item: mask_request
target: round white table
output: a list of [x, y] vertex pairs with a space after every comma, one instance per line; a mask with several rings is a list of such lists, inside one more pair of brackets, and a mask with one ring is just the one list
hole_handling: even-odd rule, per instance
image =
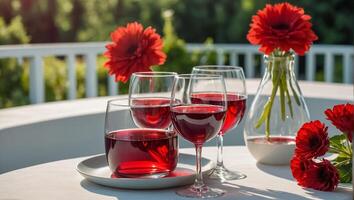
[[[177, 196], [174, 192], [176, 188], [165, 189], [161, 190], [128, 190], [106, 187], [94, 184], [86, 180], [76, 171], [76, 167], [79, 162], [87, 158], [86, 156], [73, 159], [63, 160], [42, 164], [20, 169], [2, 174], [0, 174], [0, 200], [9, 199], [13, 200], [24, 199], [33, 199], [37, 200], [46, 199], [71, 199], [94, 200], [117, 199], [121, 200], [130, 199], [188, 199]], [[339, 186], [334, 192], [323, 192], [310, 189], [301, 188], [293, 179], [290, 171], [289, 166], [270, 166], [259, 164], [254, 160], [248, 152], [245, 146], [232, 146], [224, 148], [224, 157], [226, 166], [232, 169], [245, 173], [248, 177], [246, 179], [227, 182], [222, 184], [216, 181], [205, 180], [210, 184], [227, 190], [227, 194], [217, 199], [234, 199], [238, 200], [249, 199], [265, 199], [269, 200], [278, 199], [290, 200], [313, 199], [344, 200], [352, 199], [352, 187]], [[215, 159], [216, 151], [216, 147], [204, 147], [202, 156]], [[185, 153], [194, 154], [194, 149], [188, 148], [179, 150]]]

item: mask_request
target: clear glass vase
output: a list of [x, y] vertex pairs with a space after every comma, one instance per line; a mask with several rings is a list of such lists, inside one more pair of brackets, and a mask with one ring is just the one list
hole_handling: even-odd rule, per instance
[[303, 96], [297, 81], [294, 71], [294, 54], [290, 52], [279, 56], [272, 55], [268, 56], [264, 56], [266, 67], [265, 73], [261, 81], [245, 122], [244, 134], [245, 142], [252, 156], [260, 163], [275, 165], [282, 165], [289, 164], [295, 148], [295, 137], [299, 128], [301, 127], [303, 123], [309, 120], [309, 113]]

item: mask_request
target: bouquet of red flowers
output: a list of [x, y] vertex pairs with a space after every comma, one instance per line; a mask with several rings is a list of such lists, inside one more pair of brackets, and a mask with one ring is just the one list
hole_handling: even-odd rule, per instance
[[[292, 173], [300, 186], [325, 191], [333, 191], [337, 186], [339, 182], [346, 183], [350, 183], [352, 178], [352, 135], [354, 132], [354, 105], [349, 103], [334, 106], [333, 109], [326, 109], [325, 114], [336, 128], [343, 132], [343, 134], [334, 136], [329, 139], [327, 131], [328, 128], [318, 120], [305, 123], [297, 132], [295, 154], [290, 165]], [[329, 160], [323, 157], [327, 152], [332, 153], [336, 155], [334, 159]]]
[[247, 36], [248, 41], [254, 45], [260, 45], [259, 50], [267, 55], [267, 59], [266, 66], [267, 70], [271, 72], [271, 77], [268, 81], [272, 81], [272, 88], [271, 93], [258, 120], [255, 125], [255, 128], [260, 128], [264, 123], [266, 137], [269, 138], [272, 130], [270, 121], [272, 110], [278, 92], [279, 94], [281, 120], [286, 122], [286, 103], [292, 119], [295, 105], [301, 106], [300, 92], [295, 90], [294, 82], [290, 80], [293, 75], [289, 70], [289, 62], [293, 60], [294, 54], [304, 55], [310, 48], [314, 41], [319, 39], [312, 29], [311, 16], [307, 15], [302, 8], [293, 5], [287, 2], [272, 5], [268, 3], [263, 10], [259, 10], [252, 18], [252, 22]]

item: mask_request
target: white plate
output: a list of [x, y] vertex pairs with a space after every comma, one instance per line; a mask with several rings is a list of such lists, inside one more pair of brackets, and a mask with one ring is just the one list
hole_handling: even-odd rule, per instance
[[[156, 189], [173, 187], [191, 184], [194, 182], [195, 174], [195, 155], [179, 153], [179, 161], [177, 166], [170, 176], [161, 178], [111, 178], [111, 172], [107, 164], [105, 155], [101, 155], [89, 158], [80, 162], [77, 167], [77, 171], [88, 180], [95, 183], [106, 186], [129, 189]], [[214, 166], [214, 162], [206, 158], [202, 158], [202, 168], [203, 174], [209, 173]]]

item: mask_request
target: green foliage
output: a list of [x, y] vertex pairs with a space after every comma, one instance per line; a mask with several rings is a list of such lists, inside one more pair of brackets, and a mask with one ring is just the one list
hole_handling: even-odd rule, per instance
[[174, 30], [174, 28], [172, 24], [172, 18], [173, 12], [171, 11], [166, 11], [164, 14], [165, 23], [163, 28], [164, 32], [164, 51], [165, 51], [167, 55], [167, 59], [164, 65], [155, 68], [155, 70], [166, 71], [173, 71], [179, 73], [187, 73], [191, 71], [191, 68], [195, 63], [190, 55], [187, 51], [185, 42], [182, 39], [178, 38]]
[[[175, 14], [174, 27], [179, 36], [187, 42], [201, 43], [210, 37], [214, 39], [216, 43], [247, 43], [246, 36], [252, 16], [267, 3], [275, 3], [284, 2], [284, 0], [239, 0], [235, 1], [227, 0], [105, 0], [103, 4], [102, 0], [38, 0], [34, 1], [20, 0], [1, 0], [0, 5], [0, 12], [6, 20], [18, 15], [22, 16], [27, 31], [32, 38], [32, 42], [60, 42], [83, 41], [96, 41], [107, 40], [111, 31], [116, 27], [132, 21], [138, 21], [147, 26], [153, 26], [161, 33], [163, 26], [163, 18], [160, 14], [166, 10], [172, 10]], [[312, 16], [313, 27], [320, 39], [315, 43], [344, 44], [354, 44], [354, 28], [353, 24], [354, 18], [354, 1], [340, 0], [323, 1], [287, 0], [291, 3], [304, 8], [305, 12]]]
[[61, 100], [66, 98], [66, 88], [67, 90], [66, 83], [67, 77], [65, 65], [62, 61], [57, 59], [54, 57], [48, 57], [44, 59], [44, 73], [45, 93], [45, 97], [46, 101], [52, 101]]
[[315, 43], [341, 44], [354, 44], [354, 28], [353, 24], [354, 20], [354, 14], [353, 10], [354, 6], [354, 1], [341, 0], [321, 1], [316, 1], [315, 5], [313, 1], [302, 1], [299, 4], [297, 0], [293, 0], [293, 3], [297, 4], [304, 7], [305, 11], [312, 16], [313, 27], [316, 33], [319, 37], [319, 41]]
[[2, 17], [0, 17], [0, 43], [1, 45], [8, 44], [21, 44], [28, 43], [30, 39], [27, 35], [25, 29], [25, 27], [23, 26], [21, 17], [17, 16], [18, 17], [13, 18], [10, 23], [11, 24], [7, 25]]
[[[211, 64], [215, 63], [216, 59], [215, 52], [209, 50], [201, 52], [197, 51], [192, 52], [188, 52], [185, 41], [178, 37], [174, 29], [173, 22], [173, 14], [174, 14], [172, 10], [168, 10], [163, 13], [164, 19], [163, 33], [164, 45], [164, 51], [167, 55], [167, 59], [164, 65], [154, 68], [155, 71], [171, 71], [176, 72], [181, 74], [184, 73], [191, 73], [192, 67], [198, 65], [207, 63]], [[211, 48], [213, 43], [212, 39], [208, 38], [205, 43], [206, 47]]]
[[[28, 91], [26, 91], [22, 80], [24, 76], [23, 69], [17, 62], [16, 59], [1, 59], [0, 62], [0, 107], [7, 107], [26, 104], [29, 102], [28, 95]], [[29, 41], [29, 37], [26, 34], [25, 29], [21, 22], [21, 18], [17, 17], [11, 20], [9, 24], [7, 25], [2, 17], [0, 17], [0, 45], [9, 44], [26, 43]]]
[[345, 134], [340, 134], [342, 135], [336, 135], [330, 138], [330, 153], [333, 153], [337, 155], [335, 159], [332, 162], [334, 165], [338, 170], [340, 177], [340, 182], [343, 183], [350, 183], [352, 179], [352, 150], [351, 145], [352, 145], [348, 140]]

